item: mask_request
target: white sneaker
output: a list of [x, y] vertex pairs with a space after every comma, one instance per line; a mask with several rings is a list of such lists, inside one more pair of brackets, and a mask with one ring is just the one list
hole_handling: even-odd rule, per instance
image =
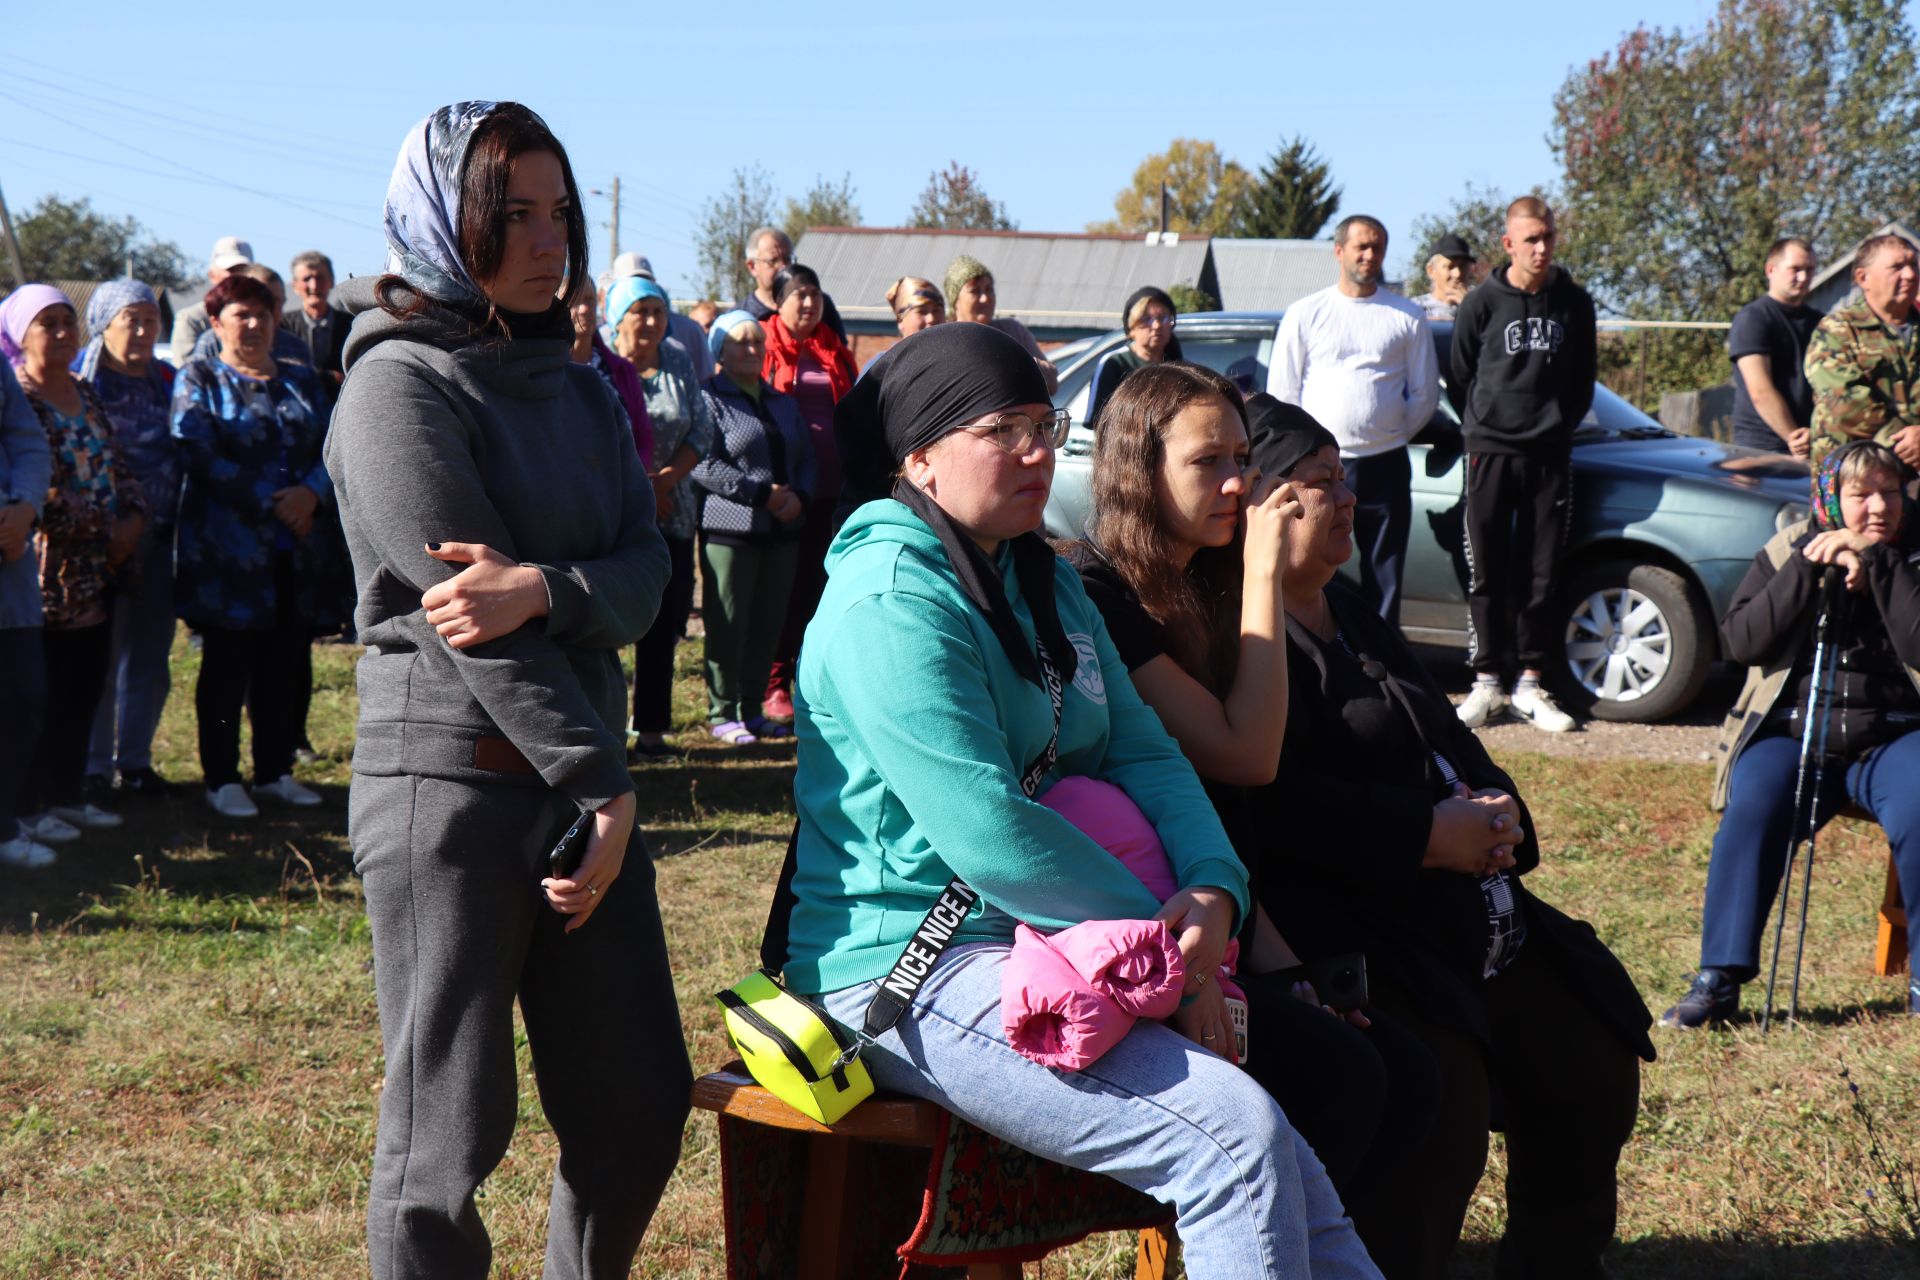
[[0, 844], [0, 864], [24, 870], [38, 870], [51, 865], [58, 857], [54, 850], [23, 834]]
[[1455, 709], [1461, 722], [1467, 728], [1478, 728], [1500, 717], [1509, 708], [1509, 700], [1497, 683], [1475, 680], [1467, 699]]
[[48, 810], [39, 814], [20, 818], [19, 823], [23, 834], [33, 840], [46, 844], [71, 842], [80, 838], [82, 832]]
[[1537, 728], [1550, 733], [1563, 733], [1572, 731], [1576, 726], [1575, 719], [1557, 706], [1549, 694], [1538, 684], [1523, 683], [1516, 686], [1510, 702], [1511, 709], [1517, 716], [1530, 722]]
[[252, 794], [257, 798], [263, 796], [294, 807], [316, 807], [322, 804], [322, 796], [305, 787], [289, 775], [283, 775], [275, 782], [267, 784], [256, 784]]
[[52, 806], [49, 811], [53, 816], [78, 829], [113, 829], [123, 825], [124, 817], [91, 803], [76, 806]]
[[206, 792], [207, 803], [214, 811], [227, 818], [248, 819], [258, 817], [259, 811], [243, 786], [237, 782], [226, 784], [216, 790], [211, 789]]

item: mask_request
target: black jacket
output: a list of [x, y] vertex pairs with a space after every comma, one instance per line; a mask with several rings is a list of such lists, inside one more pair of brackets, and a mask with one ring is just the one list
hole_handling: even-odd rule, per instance
[[1508, 284], [1504, 267], [1468, 294], [1458, 308], [1453, 331], [1448, 389], [1451, 402], [1462, 417], [1465, 446], [1471, 452], [1548, 456], [1567, 452], [1573, 431], [1592, 405], [1597, 367], [1597, 334], [1594, 302], [1563, 268], [1555, 266], [1543, 290], [1532, 295]]
[[[1861, 555], [1867, 590], [1855, 595], [1836, 582], [1828, 641], [1835, 663], [1827, 735], [1830, 755], [1846, 760], [1920, 727], [1920, 694], [1908, 672], [1920, 667], [1920, 572], [1916, 572], [1914, 539], [1905, 539], [1900, 547], [1877, 543]], [[1777, 570], [1765, 550], [1759, 553], [1737, 590], [1721, 629], [1725, 652], [1730, 661], [1761, 668], [1777, 660], [1791, 646], [1799, 646], [1789, 678], [1769, 707], [1763, 735], [1783, 733], [1796, 736], [1803, 731], [1814, 647], [1809, 641], [1823, 599], [1822, 568], [1798, 553], [1814, 535], [1810, 532], [1793, 541], [1793, 552]]]
[[[1652, 1018], [1628, 974], [1589, 925], [1566, 916], [1526, 891], [1524, 876], [1540, 862], [1534, 821], [1511, 778], [1495, 764], [1399, 635], [1342, 579], [1326, 588], [1336, 621], [1358, 660], [1288, 620], [1289, 712], [1283, 752], [1275, 782], [1241, 792], [1239, 811], [1222, 813], [1252, 876], [1254, 893], [1288, 942], [1308, 960], [1358, 950], [1366, 953], [1369, 970], [1405, 990], [1432, 1019], [1485, 1039], [1488, 1033], [1481, 990], [1488, 920], [1477, 879], [1469, 875], [1420, 867], [1431, 829], [1431, 807], [1448, 792], [1431, 752], [1443, 754], [1470, 788], [1499, 788], [1518, 799], [1527, 840], [1517, 849], [1514, 883], [1528, 931], [1523, 953], [1545, 952], [1621, 1040], [1649, 1061], [1655, 1056], [1647, 1031]], [[1378, 686], [1372, 697], [1353, 697], [1356, 684]]]
[[[353, 318], [347, 311], [330, 306], [331, 322], [324, 349], [313, 349], [313, 323], [301, 306], [293, 304], [283, 314], [281, 327], [307, 344], [312, 356], [311, 363], [314, 368], [323, 373], [342, 375], [344, 366], [343, 355]], [[337, 389], [337, 381], [329, 380], [329, 390]]]

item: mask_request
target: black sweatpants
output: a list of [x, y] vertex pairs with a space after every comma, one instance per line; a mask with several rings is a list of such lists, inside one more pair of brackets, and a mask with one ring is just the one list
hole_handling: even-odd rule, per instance
[[672, 571], [653, 624], [635, 646], [632, 727], [637, 733], [667, 733], [672, 727], [673, 678], [677, 645], [684, 636], [691, 611], [695, 585], [694, 550], [693, 538], [665, 537]]
[[1441, 1099], [1424, 1142], [1385, 1181], [1344, 1197], [1355, 1226], [1387, 1280], [1444, 1278], [1474, 1190], [1484, 1172], [1492, 1127], [1506, 1134], [1508, 1227], [1500, 1245], [1497, 1273], [1503, 1280], [1601, 1280], [1601, 1255], [1613, 1236], [1617, 1214], [1617, 1166], [1620, 1151], [1633, 1130], [1639, 1101], [1639, 1060], [1572, 988], [1552, 957], [1531, 945], [1483, 987], [1492, 1051], [1474, 1036], [1426, 1018], [1399, 987], [1375, 981], [1374, 1002], [1421, 1040], [1441, 1069]]
[[657, 903], [653, 863], [636, 831], [619, 874], [588, 921], [571, 934], [539, 890], [548, 851], [575, 814], [571, 803], [547, 788], [356, 773], [350, 789], [349, 835], [370, 921], [386, 1071], [368, 1209], [370, 1268], [374, 1280], [485, 1280], [492, 1250], [474, 1195], [504, 1155], [514, 1130], [518, 1096], [513, 1004], [520, 1002], [540, 1102], [559, 1142], [543, 1272], [546, 1280], [624, 1280], [678, 1156], [692, 1081]]
[[1357, 497], [1353, 534], [1358, 554], [1363, 594], [1387, 623], [1398, 627], [1411, 521], [1411, 472], [1409, 451], [1403, 446], [1380, 454], [1363, 457], [1343, 458], [1349, 486]]
[[54, 805], [77, 806], [82, 803], [87, 752], [94, 720], [104, 689], [109, 665], [112, 627], [109, 621], [90, 626], [73, 628], [44, 628], [35, 633], [42, 639], [47, 690], [44, 717], [20, 798], [20, 814], [38, 813]]
[[1566, 540], [1571, 503], [1570, 462], [1564, 454], [1542, 457], [1470, 452], [1466, 459], [1466, 550], [1469, 566], [1469, 659], [1474, 672], [1509, 677], [1520, 669], [1541, 670], [1555, 647], [1554, 598], [1557, 566]]
[[290, 558], [283, 557], [275, 563], [277, 611], [270, 630], [202, 629], [201, 667], [195, 692], [199, 750], [206, 787], [211, 790], [240, 781], [239, 760], [240, 715], [244, 707], [252, 728], [252, 759], [255, 784], [271, 783], [290, 773], [302, 733], [311, 684], [311, 628], [298, 617]]

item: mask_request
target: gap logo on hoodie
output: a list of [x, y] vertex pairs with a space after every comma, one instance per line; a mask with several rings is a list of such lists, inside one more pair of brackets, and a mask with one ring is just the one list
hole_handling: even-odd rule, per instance
[[1506, 353], [1510, 355], [1525, 351], [1541, 351], [1551, 354], [1558, 352], [1564, 337], [1564, 328], [1558, 321], [1545, 317], [1529, 317], [1511, 322], [1504, 329]]

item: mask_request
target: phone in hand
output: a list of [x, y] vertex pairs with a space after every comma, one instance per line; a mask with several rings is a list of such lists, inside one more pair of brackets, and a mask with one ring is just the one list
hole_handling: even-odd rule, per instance
[[1304, 981], [1312, 985], [1321, 1004], [1341, 1013], [1361, 1009], [1368, 1001], [1368, 992], [1365, 957], [1363, 952], [1351, 952], [1296, 966], [1267, 975], [1274, 979], [1290, 983]]
[[1224, 1000], [1235, 1040], [1236, 1056], [1235, 1061], [1237, 1065], [1243, 1066], [1247, 1063], [1249, 1054], [1248, 1023], [1248, 1006], [1245, 1000], [1227, 996]]
[[548, 857], [550, 874], [555, 879], [570, 879], [583, 859], [589, 839], [593, 831], [594, 812], [590, 811], [581, 813], [556, 843]]

